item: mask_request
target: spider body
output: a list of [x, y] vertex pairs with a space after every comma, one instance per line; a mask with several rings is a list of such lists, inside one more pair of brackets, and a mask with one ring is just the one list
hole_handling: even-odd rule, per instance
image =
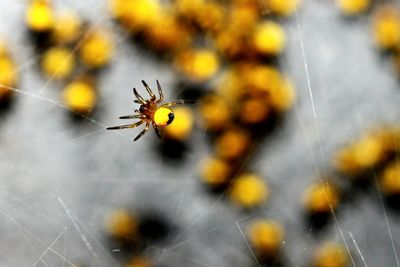
[[138, 119], [140, 120], [132, 124], [120, 125], [121, 126], [108, 127], [107, 130], [129, 129], [137, 127], [145, 123], [146, 125], [144, 129], [134, 140], [135, 141], [145, 134], [149, 129], [151, 124], [155, 131], [158, 137], [162, 138], [161, 137], [158, 127], [164, 127], [169, 125], [174, 119], [174, 115], [173, 110], [169, 108], [186, 102], [182, 100], [179, 100], [168, 102], [163, 103], [164, 98], [163, 96], [162, 89], [158, 80], [157, 81], [157, 85], [159, 93], [159, 100], [155, 95], [145, 81], [141, 80], [143, 84], [150, 96], [150, 99], [145, 99], [140, 95], [137, 92], [135, 88], [133, 88], [133, 92], [136, 98], [134, 101], [135, 103], [140, 104], [139, 109], [135, 109], [135, 114], [131, 115], [125, 116], [120, 117], [120, 119]]
[[154, 120], [157, 126], [161, 126], [164, 127], [168, 125], [173, 121], [175, 116], [174, 115], [173, 111], [171, 109], [164, 107], [160, 107], [162, 108], [157, 108], [153, 116], [153, 120]]

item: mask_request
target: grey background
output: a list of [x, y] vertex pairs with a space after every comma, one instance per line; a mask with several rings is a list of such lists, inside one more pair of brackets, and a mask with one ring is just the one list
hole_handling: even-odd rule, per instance
[[[61, 84], [47, 80], [38, 73], [37, 57], [24, 29], [24, 9], [27, 1], [0, 0], [0, 36], [8, 42], [20, 69], [20, 90], [11, 109], [1, 114], [0, 127], [0, 266], [68, 266], [67, 261], [90, 266], [120, 266], [121, 253], [108, 241], [104, 232], [104, 217], [115, 208], [130, 207], [137, 215], [159, 213], [175, 226], [166, 242], [152, 244], [144, 252], [159, 266], [256, 266], [237, 225], [244, 231], [247, 225], [256, 218], [271, 218], [282, 222], [286, 232], [283, 248], [284, 266], [307, 266], [315, 247], [325, 240], [343, 242], [339, 228], [352, 253], [356, 267], [365, 265], [356, 249], [356, 241], [368, 266], [397, 266], [394, 251], [399, 251], [400, 229], [399, 216], [382, 203], [374, 186], [355, 194], [351, 200], [344, 203], [336, 214], [337, 224], [332, 222], [320, 233], [306, 227], [300, 201], [304, 189], [322, 173], [331, 173], [330, 161], [334, 151], [366, 130], [384, 123], [398, 123], [400, 96], [399, 84], [390, 62], [379, 55], [373, 46], [370, 34], [370, 16], [349, 20], [341, 17], [331, 1], [304, 1], [303, 8], [298, 12], [299, 30], [295, 17], [285, 22], [289, 40], [287, 51], [281, 61], [283, 70], [295, 81], [298, 97], [295, 106], [282, 125], [267, 138], [258, 144], [256, 156], [247, 162], [249, 167], [263, 175], [271, 187], [271, 197], [268, 204], [253, 212], [243, 212], [235, 207], [221, 195], [210, 195], [204, 190], [197, 176], [197, 163], [211, 152], [211, 147], [203, 131], [197, 127], [194, 133], [184, 163], [176, 165], [165, 160], [154, 148], [157, 140], [151, 132], [136, 143], [131, 142], [137, 131], [105, 132], [104, 127], [117, 124], [117, 117], [128, 113], [132, 109], [131, 90], [133, 86], [141, 88], [140, 80], [144, 79], [154, 86], [156, 78], [161, 81], [168, 99], [174, 97], [173, 87], [175, 76], [169, 63], [159, 65], [152, 54], [144, 54], [134, 46], [110, 19], [104, 1], [55, 0], [56, 8], [70, 7], [79, 10], [83, 16], [95, 23], [112, 29], [118, 42], [116, 55], [110, 67], [101, 75], [99, 84], [101, 100], [93, 121], [72, 122], [68, 117], [68, 112], [59, 104]], [[314, 118], [301, 46], [303, 40], [316, 113]], [[393, 248], [389, 234], [393, 235]], [[41, 97], [37, 95], [44, 86]]]

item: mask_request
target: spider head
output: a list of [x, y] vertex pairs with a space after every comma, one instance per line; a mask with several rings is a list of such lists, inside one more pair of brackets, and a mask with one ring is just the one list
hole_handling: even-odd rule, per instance
[[157, 126], [161, 126], [164, 127], [170, 124], [174, 119], [174, 114], [172, 110], [168, 108], [162, 107], [160, 107], [155, 111], [153, 119]]

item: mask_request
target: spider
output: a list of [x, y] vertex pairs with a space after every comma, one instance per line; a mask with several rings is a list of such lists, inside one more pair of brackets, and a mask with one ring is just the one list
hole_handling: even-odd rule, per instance
[[163, 103], [164, 98], [161, 86], [158, 80], [156, 80], [160, 98], [157, 100], [155, 95], [145, 81], [141, 80], [144, 86], [149, 94], [151, 98], [149, 99], [145, 99], [140, 95], [138, 93], [134, 87], [133, 92], [137, 99], [134, 100], [135, 103], [140, 104], [140, 107], [134, 111], [137, 114], [125, 116], [120, 117], [120, 119], [141, 119], [133, 124], [119, 125], [121, 126], [108, 127], [107, 130], [111, 130], [126, 129], [134, 128], [146, 123], [146, 125], [143, 131], [139, 133], [139, 135], [135, 137], [134, 141], [138, 140], [141, 137], [149, 130], [151, 123], [158, 137], [161, 138], [161, 134], [157, 126], [164, 127], [172, 123], [174, 119], [174, 112], [169, 108], [178, 105], [188, 103], [194, 103], [182, 100], [179, 100]]

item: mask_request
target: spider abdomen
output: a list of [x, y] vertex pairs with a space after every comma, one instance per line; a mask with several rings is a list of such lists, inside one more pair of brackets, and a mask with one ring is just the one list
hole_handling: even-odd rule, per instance
[[156, 124], [156, 125], [160, 126], [164, 126], [162, 127], [169, 125], [174, 119], [174, 114], [172, 110], [168, 108], [164, 107], [159, 107], [161, 108], [156, 109], [155, 113], [154, 111], [154, 115], [153, 119]]

